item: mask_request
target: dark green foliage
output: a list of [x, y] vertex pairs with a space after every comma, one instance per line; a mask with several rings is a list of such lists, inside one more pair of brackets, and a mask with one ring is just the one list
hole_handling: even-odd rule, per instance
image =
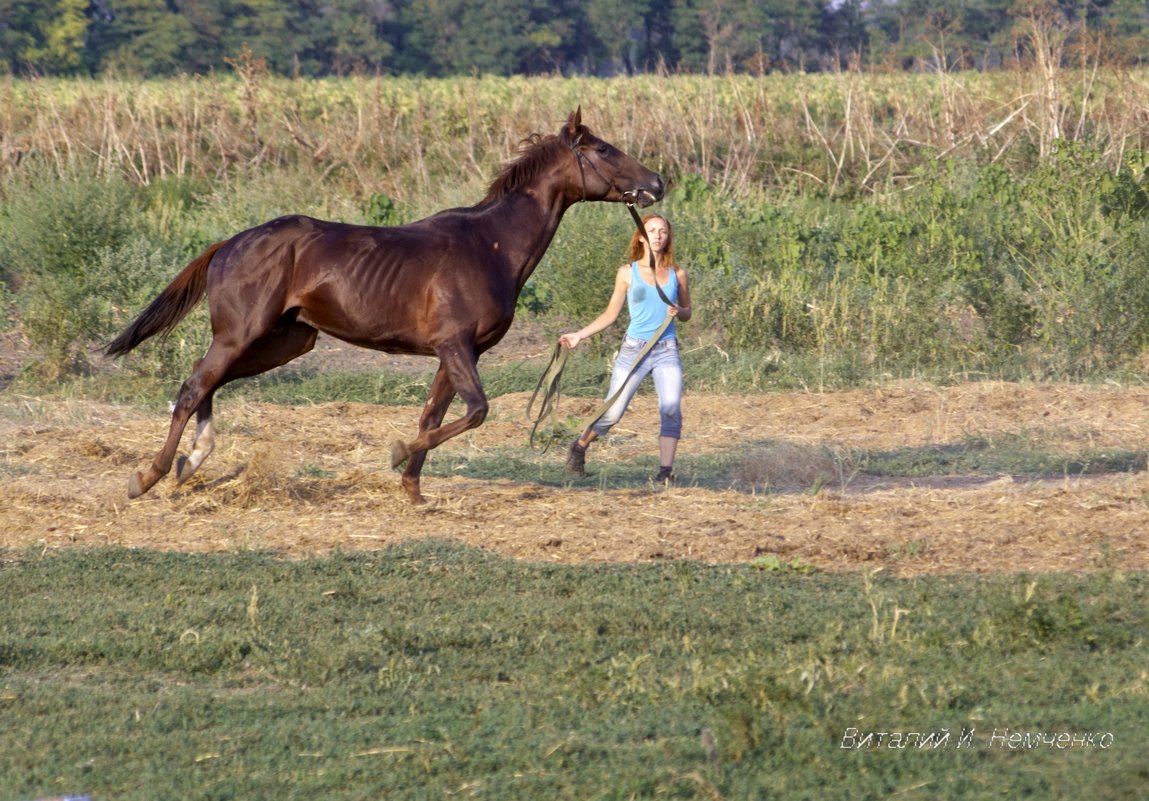
[[101, 179], [85, 175], [59, 175], [47, 168], [31, 168], [22, 180], [8, 185], [0, 223], [0, 279], [19, 287], [45, 276], [71, 278], [82, 276], [101, 250], [120, 245], [134, 233], [139, 206], [136, 190], [120, 178]]
[[574, 327], [581, 327], [605, 308], [611, 294], [618, 267], [628, 262], [627, 245], [636, 229], [629, 215], [621, 208], [604, 204], [579, 204], [568, 211], [549, 249], [527, 285], [520, 300], [520, 307], [537, 314], [553, 315], [561, 320], [576, 321]]
[[360, 0], [302, 0], [294, 3], [202, 1], [190, 4], [148, 2], [144, 0], [6, 0], [0, 36], [0, 71], [33, 74], [92, 74], [114, 70], [153, 75], [219, 70], [228, 58], [248, 46], [281, 75], [411, 72], [429, 74], [593, 72], [630, 73], [668, 67], [675, 71], [717, 72], [735, 70], [757, 74], [771, 70], [831, 70], [844, 67], [853, 58], [868, 66], [889, 68], [994, 69], [1012, 64], [1017, 57], [1018, 19], [1039, 18], [1073, 43], [1085, 36], [1101, 38], [1113, 63], [1141, 64], [1146, 21], [1137, 2], [1012, 2], [1008, 0], [970, 0], [926, 3], [919, 0], [763, 0], [753, 3], [653, 0], [593, 0], [584, 3], [505, 0], [478, 5], [455, 0], [399, 0], [383, 3]]
[[369, 199], [364, 212], [364, 224], [378, 226], [394, 226], [402, 222], [399, 210], [393, 199], [384, 193], [374, 193]]
[[692, 271], [697, 313], [708, 340], [739, 350], [772, 350], [892, 372], [980, 373], [1078, 379], [1115, 370], [1149, 344], [1149, 266], [1144, 245], [1147, 221], [1145, 196], [1137, 175], [1106, 172], [1087, 148], [1065, 144], [1054, 159], [1017, 176], [995, 165], [946, 164], [920, 171], [911, 187], [871, 197], [827, 203], [805, 196], [753, 203], [728, 201], [696, 180], [685, 180], [666, 205], [682, 244], [679, 254]]
[[[1142, 575], [983, 577], [950, 576], [903, 581], [688, 563], [590, 568], [518, 563], [428, 540], [377, 553], [288, 562], [267, 555], [187, 556], [110, 549], [44, 555], [9, 553], [0, 571], [8, 600], [0, 637], [0, 784], [13, 799], [80, 791], [107, 798], [440, 798], [464, 790], [500, 798], [880, 798], [920, 785], [935, 799], [982, 798], [1005, 786], [1012, 796], [1128, 798], [1145, 778], [1136, 743], [1144, 728], [1146, 583]], [[1010, 748], [990, 738], [1012, 732], [1111, 736], [1110, 746]], [[864, 733], [946, 733], [942, 747], [856, 747]]]

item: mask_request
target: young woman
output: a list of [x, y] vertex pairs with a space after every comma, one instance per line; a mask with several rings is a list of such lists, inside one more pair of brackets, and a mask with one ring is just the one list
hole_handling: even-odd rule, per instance
[[[683, 378], [674, 321], [688, 321], [692, 315], [686, 271], [676, 263], [673, 252], [671, 226], [663, 216], [649, 215], [642, 220], [649, 244], [636, 229], [627, 252], [631, 261], [617, 270], [612, 294], [605, 310], [589, 324], [578, 331], [563, 334], [558, 341], [565, 347], [573, 349], [584, 339], [602, 331], [614, 323], [626, 303], [629, 313], [629, 324], [613, 370], [608, 398], [625, 385], [618, 397], [604, 414], [570, 445], [565, 470], [570, 475], [584, 475], [586, 449], [596, 438], [605, 434], [618, 423], [644, 378], [652, 375], [659, 402], [661, 422], [659, 443], [660, 469], [656, 480], [669, 483], [674, 480], [673, 465], [681, 432], [681, 401]], [[637, 357], [669, 315], [671, 321], [649, 352], [631, 373]], [[654, 286], [656, 282], [671, 303], [668, 307]], [[651, 252], [654, 256], [654, 272], [650, 266]]]

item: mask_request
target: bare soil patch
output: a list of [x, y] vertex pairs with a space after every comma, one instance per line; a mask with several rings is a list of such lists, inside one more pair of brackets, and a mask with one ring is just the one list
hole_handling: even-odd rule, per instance
[[[387, 463], [391, 440], [413, 436], [419, 409], [342, 403], [293, 408], [237, 402], [217, 404], [220, 433], [216, 452], [185, 487], [167, 478], [141, 500], [126, 500], [128, 473], [152, 458], [167, 430], [166, 410], [5, 396], [0, 402], [0, 547], [48, 549], [108, 545], [204, 552], [269, 550], [293, 557], [384, 547], [409, 538], [446, 537], [520, 560], [565, 562], [633, 562], [684, 558], [711, 563], [746, 563], [768, 555], [830, 571], [877, 569], [903, 576], [940, 572], [1081, 571], [1149, 568], [1149, 480], [1143, 470], [1077, 477], [949, 476], [910, 480], [843, 473], [811, 478], [811, 454], [940, 446], [970, 438], [1036, 433], [1048, 449], [1142, 449], [1149, 433], [1149, 388], [979, 383], [943, 388], [905, 383], [874, 390], [741, 396], [687, 395], [683, 464], [702, 465], [682, 471], [680, 484], [666, 488], [641, 481], [622, 487], [563, 481], [561, 448], [526, 457], [537, 461], [538, 481], [424, 475], [427, 506], [411, 507]], [[526, 394], [495, 398], [485, 425], [430, 454], [441, 470], [479, 455], [522, 454], [527, 439]], [[657, 414], [653, 397], [641, 395], [615, 434], [591, 450], [588, 469], [598, 471], [654, 454]], [[561, 411], [577, 417], [595, 406], [598, 399], [564, 397]], [[733, 461], [704, 456], [735, 454]]]

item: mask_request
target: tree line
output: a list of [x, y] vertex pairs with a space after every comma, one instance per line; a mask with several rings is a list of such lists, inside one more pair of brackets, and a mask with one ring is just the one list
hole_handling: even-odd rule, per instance
[[222, 69], [241, 53], [251, 53], [276, 74], [313, 77], [355, 74], [412, 74], [436, 77], [466, 74], [631, 74], [662, 70], [697, 73], [837, 70], [848, 67], [876, 70], [1005, 68], [1021, 62], [1032, 49], [1018, 43], [1036, 29], [1051, 37], [1060, 58], [1085, 57], [1122, 64], [1138, 64], [1145, 58], [1149, 8], [1143, 0], [482, 0], [14, 0], [0, 0], [0, 71], [19, 76], [119, 75], [137, 77], [201, 74]]

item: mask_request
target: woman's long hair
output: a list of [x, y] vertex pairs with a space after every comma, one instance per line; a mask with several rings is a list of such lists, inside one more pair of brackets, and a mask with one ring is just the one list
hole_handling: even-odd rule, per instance
[[654, 219], [659, 219], [666, 223], [668, 235], [665, 247], [656, 266], [665, 266], [673, 269], [677, 264], [673, 251], [673, 230], [671, 224], [664, 216], [657, 214], [649, 214], [642, 218], [643, 231], [641, 232], [636, 229], [633, 234], [628, 249], [628, 254], [631, 262], [641, 259], [645, 256], [645, 240], [643, 233], [648, 222]]

